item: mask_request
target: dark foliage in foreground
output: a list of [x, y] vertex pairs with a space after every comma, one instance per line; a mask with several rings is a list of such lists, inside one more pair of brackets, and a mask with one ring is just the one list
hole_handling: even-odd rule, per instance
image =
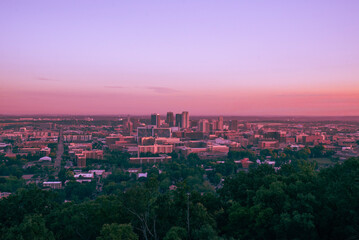
[[186, 181], [178, 184], [176, 191], [161, 191], [158, 180], [154, 175], [145, 181], [134, 185], [122, 192], [100, 196], [93, 200], [87, 199], [77, 202], [63, 203], [61, 194], [51, 191], [45, 191], [35, 188], [21, 191], [0, 201], [0, 239], [147, 239], [356, 239], [359, 233], [359, 159], [350, 159], [340, 164], [316, 172], [313, 165], [304, 161], [300, 161], [282, 166], [278, 172], [268, 165], [261, 165], [247, 173], [241, 172], [231, 175], [225, 179], [223, 187], [215, 192], [200, 193], [192, 189]]

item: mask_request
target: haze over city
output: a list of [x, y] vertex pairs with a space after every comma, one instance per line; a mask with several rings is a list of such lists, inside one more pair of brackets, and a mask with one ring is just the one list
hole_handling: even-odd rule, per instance
[[25, 1], [0, 1], [0, 113], [5, 114], [149, 114], [153, 112], [181, 111], [185, 109], [193, 115], [279, 115], [340, 116], [359, 115], [359, 13], [359, 1], [233, 1]]

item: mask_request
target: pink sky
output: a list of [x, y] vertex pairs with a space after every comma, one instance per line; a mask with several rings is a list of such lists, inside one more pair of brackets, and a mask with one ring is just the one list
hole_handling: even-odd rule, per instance
[[312, 3], [304, 1], [222, 1], [167, 1], [138, 1], [134, 2], [108, 1], [34, 1], [0, 1], [0, 114], [148, 114], [154, 112], [164, 113], [168, 111], [180, 112], [187, 109], [192, 115], [330, 115], [334, 116], [359, 115], [359, 1], [316, 1]]

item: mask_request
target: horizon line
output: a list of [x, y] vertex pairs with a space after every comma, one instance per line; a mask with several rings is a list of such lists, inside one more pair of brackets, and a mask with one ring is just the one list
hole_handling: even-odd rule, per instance
[[[341, 118], [346, 117], [359, 117], [359, 115], [274, 115], [265, 115], [267, 114], [261, 115], [239, 115], [217, 114], [192, 114], [194, 115], [189, 114], [190, 116], [195, 117], [203, 117], [201, 116], [210, 117], [218, 116], [225, 117], [337, 117]], [[118, 114], [66, 114], [60, 113], [62, 114], [0, 114], [0, 117], [5, 117], [26, 116], [79, 116], [83, 117], [88, 116], [86, 117], [97, 116], [111, 116], [115, 117], [134, 116], [144, 116], [153, 114], [154, 113], [134, 114], [128, 114], [124, 113]], [[159, 113], [161, 117], [162, 116], [166, 116], [167, 113], [163, 114]]]

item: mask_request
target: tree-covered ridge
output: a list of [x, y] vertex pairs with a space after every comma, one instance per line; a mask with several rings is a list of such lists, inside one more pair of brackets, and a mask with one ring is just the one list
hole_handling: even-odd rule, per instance
[[[272, 166], [262, 164], [246, 172], [242, 171], [238, 173], [231, 171], [232, 162], [222, 164], [225, 177], [217, 191], [213, 188], [203, 189], [204, 182], [197, 177], [205, 173], [195, 156], [191, 156], [185, 163], [174, 162], [166, 166], [160, 175], [154, 167], [147, 178], [119, 188], [116, 183], [129, 182], [126, 173], [120, 172], [116, 173], [108, 179], [107, 188], [101, 196], [80, 198], [75, 199], [71, 202], [63, 203], [66, 193], [71, 196], [72, 192], [54, 191], [43, 191], [35, 187], [29, 187], [0, 201], [0, 239], [210, 239], [356, 239], [359, 235], [359, 158], [353, 158], [335, 166], [316, 170], [314, 164], [307, 161], [299, 160], [284, 165], [276, 172]], [[175, 180], [177, 189], [172, 191], [165, 190], [168, 186], [162, 182], [169, 177], [169, 184]], [[77, 192], [78, 196], [83, 196], [81, 191], [75, 183], [69, 190]], [[108, 187], [111, 182], [115, 190]]]

